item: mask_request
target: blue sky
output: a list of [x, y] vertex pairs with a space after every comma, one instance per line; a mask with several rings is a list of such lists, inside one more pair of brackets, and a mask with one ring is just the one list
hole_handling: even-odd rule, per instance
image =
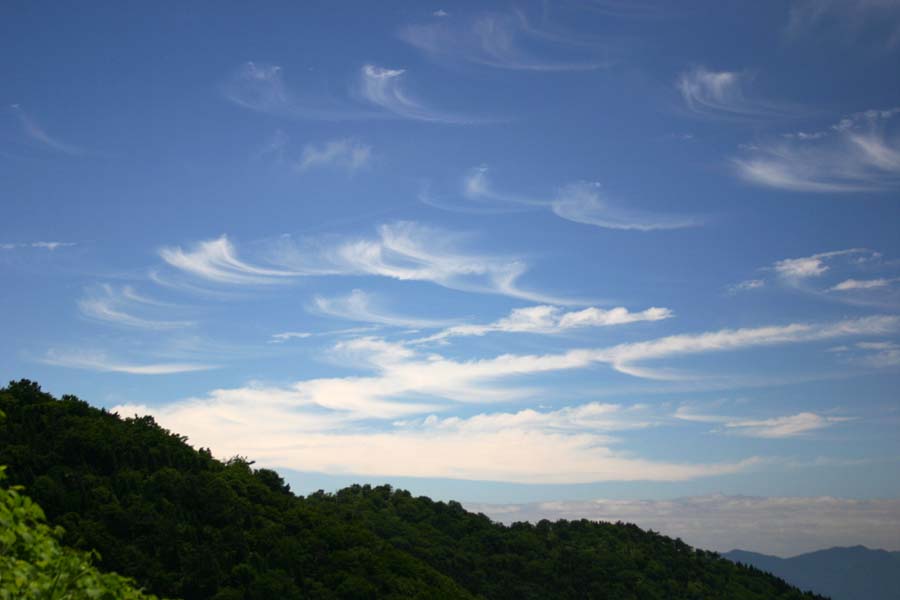
[[[283, 471], [299, 493], [359, 481], [388, 482], [422, 493], [497, 507], [538, 502], [545, 514], [590, 514], [585, 500], [628, 502], [703, 498], [718, 503], [743, 494], [764, 503], [786, 498], [833, 498], [847, 517], [877, 511], [879, 527], [849, 526], [833, 540], [888, 545], [878, 534], [900, 532], [900, 204], [900, 6], [890, 1], [625, 3], [582, 1], [555, 3], [307, 3], [158, 5], [6, 3], [0, 11], [0, 58], [5, 84], [0, 92], [0, 234], [2, 377], [35, 379], [52, 393], [72, 393], [122, 414], [146, 413], [221, 457], [242, 454]], [[816, 539], [763, 548], [786, 553], [826, 540]], [[740, 543], [724, 534], [706, 545]]]

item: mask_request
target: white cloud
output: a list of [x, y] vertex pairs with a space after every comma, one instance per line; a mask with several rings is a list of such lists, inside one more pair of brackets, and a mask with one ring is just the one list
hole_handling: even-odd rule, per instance
[[466, 508], [504, 522], [573, 519], [631, 522], [671, 537], [680, 537], [693, 546], [722, 552], [737, 548], [784, 556], [788, 556], [834, 546], [848, 546], [862, 544], [875, 548], [900, 549], [896, 543], [900, 536], [900, 499], [858, 500], [827, 497], [756, 497], [715, 495], [671, 500], [602, 500], [549, 502], [513, 505], [467, 504]]
[[191, 251], [185, 251], [178, 247], [164, 247], [158, 252], [164, 261], [175, 268], [210, 281], [231, 284], [267, 284], [285, 281], [286, 278], [298, 275], [298, 273], [276, 269], [258, 267], [245, 262], [238, 258], [233, 244], [224, 235], [219, 238], [197, 243]]
[[326, 142], [320, 146], [309, 144], [304, 147], [301, 155], [296, 164], [296, 168], [301, 171], [322, 167], [338, 167], [352, 172], [369, 165], [372, 153], [372, 147], [350, 139], [340, 139]]
[[464, 236], [410, 222], [403, 221], [379, 226], [377, 238], [342, 241], [312, 248], [299, 245], [289, 238], [282, 238], [271, 250], [272, 261], [293, 272], [314, 275], [375, 275], [403, 281], [427, 281], [452, 289], [471, 292], [499, 294], [532, 301], [559, 304], [586, 304], [586, 301], [560, 298], [522, 289], [517, 282], [528, 271], [528, 265], [521, 260], [464, 251], [461, 246]]
[[746, 280], [730, 286], [728, 289], [729, 293], [735, 293], [763, 288], [766, 284], [765, 280], [757, 279], [752, 279], [750, 280]]
[[887, 287], [899, 280], [893, 279], [880, 278], [867, 280], [859, 280], [850, 278], [843, 281], [837, 284], [830, 289], [833, 291], [854, 291], [863, 290], [882, 289]]
[[[193, 443], [213, 448], [219, 455], [250, 454], [264, 464], [303, 470], [374, 475], [438, 477], [542, 483], [570, 483], [611, 480], [681, 480], [740, 471], [759, 462], [753, 458], [735, 462], [698, 464], [647, 460], [610, 447], [618, 442], [605, 435], [609, 432], [652, 426], [663, 420], [646, 407], [593, 403], [547, 411], [525, 410], [439, 418], [436, 413], [451, 409], [454, 403], [493, 403], [532, 396], [536, 390], [509, 386], [509, 381], [525, 375], [586, 368], [594, 364], [610, 364], [623, 371], [641, 375], [632, 363], [693, 353], [726, 351], [777, 344], [798, 343], [858, 335], [873, 335], [900, 329], [900, 317], [872, 317], [819, 325], [800, 324], [667, 337], [645, 342], [543, 355], [502, 355], [481, 360], [457, 361], [433, 353], [423, 354], [407, 345], [370, 337], [339, 341], [332, 350], [337, 363], [369, 374], [302, 380], [284, 388], [249, 387], [211, 392], [208, 396], [150, 409], [163, 425], [188, 434]], [[736, 422], [735, 428], [758, 435], [784, 435], [814, 428], [804, 415], [782, 419]]]
[[57, 366], [103, 372], [111, 372], [144, 375], [164, 375], [217, 369], [217, 366], [200, 364], [184, 363], [167, 363], [139, 364], [123, 363], [109, 357], [105, 354], [100, 352], [78, 351], [58, 351], [51, 348], [40, 361], [44, 363]]
[[313, 334], [309, 332], [282, 332], [280, 333], [272, 334], [271, 338], [270, 343], [283, 343], [292, 339], [304, 339], [313, 336]]
[[448, 322], [444, 320], [417, 318], [394, 314], [388, 311], [383, 310], [374, 305], [372, 296], [356, 288], [349, 295], [335, 298], [328, 298], [320, 296], [315, 297], [312, 308], [317, 312], [330, 316], [348, 320], [410, 328], [429, 328], [446, 326]]
[[783, 438], [794, 437], [831, 426], [838, 423], [847, 421], [851, 418], [824, 416], [809, 412], [803, 412], [794, 415], [758, 420], [741, 420], [729, 421], [724, 424], [725, 428], [739, 435], [750, 437], [769, 438]]
[[[690, 216], [680, 216], [623, 208], [605, 197], [598, 183], [582, 182], [567, 185], [561, 188], [552, 200], [542, 200], [498, 191], [492, 186], [486, 166], [469, 170], [462, 180], [462, 193], [468, 200], [479, 201], [476, 212], [483, 212], [486, 205], [505, 210], [548, 209], [561, 218], [571, 221], [609, 229], [648, 231], [683, 228], [701, 225], [701, 220]], [[450, 206], [432, 201], [428, 197], [424, 201], [439, 208], [468, 211], [472, 206]]]
[[610, 203], [601, 193], [599, 185], [594, 183], [579, 183], [565, 186], [551, 203], [551, 208], [556, 215], [571, 221], [612, 229], [647, 231], [673, 229], [696, 226], [701, 223], [693, 217], [667, 215], [619, 208]]
[[19, 248], [31, 248], [44, 249], [52, 252], [60, 248], [74, 246], [77, 244], [73, 242], [47, 241], [34, 241], [36, 242], [12, 243], [0, 243], [0, 249], [9, 250], [13, 250]]
[[643, 361], [689, 354], [726, 351], [772, 345], [819, 341], [841, 337], [885, 334], [900, 330], [900, 316], [874, 316], [821, 324], [794, 323], [789, 325], [739, 329], [726, 329], [708, 333], [675, 335], [645, 342], [629, 343], [594, 351], [593, 360], [608, 363], [621, 372], [647, 378], [667, 378], [666, 375], [639, 368], [634, 364]]
[[530, 483], [574, 483], [616, 480], [653, 480], [676, 481], [740, 471], [757, 463], [756, 458], [730, 463], [680, 463], [642, 459], [609, 448], [610, 440], [597, 432], [648, 426], [639, 410], [595, 403], [548, 412], [525, 410], [514, 413], [489, 413], [466, 418], [439, 419], [432, 416], [420, 421], [395, 423], [389, 430], [354, 429], [341, 433], [320, 433], [348, 425], [339, 416], [311, 409], [304, 387], [289, 390], [254, 388], [215, 391], [208, 397], [151, 409], [141, 406], [122, 406], [112, 409], [123, 414], [151, 412], [162, 425], [189, 434], [192, 444], [210, 447], [218, 455], [251, 454], [260, 464], [309, 471], [385, 476], [409, 476]]
[[823, 275], [831, 268], [825, 263], [830, 259], [847, 255], [872, 254], [870, 250], [859, 248], [853, 248], [844, 250], [825, 252], [816, 254], [806, 257], [784, 259], [776, 262], [773, 268], [778, 275], [789, 280], [798, 280], [818, 277]]
[[433, 12], [432, 15], [436, 17], [445, 17], [450, 16], [448, 12], [442, 9], [440, 9]]
[[174, 329], [191, 326], [196, 323], [188, 321], [176, 321], [151, 318], [134, 314], [130, 311], [145, 311], [149, 308], [160, 308], [163, 304], [138, 294], [131, 286], [123, 286], [118, 288], [105, 284], [87, 292], [85, 296], [78, 301], [78, 308], [83, 316], [96, 320], [128, 327], [153, 330]]
[[598, 327], [627, 324], [642, 321], [655, 321], [673, 317], [672, 311], [665, 308], [652, 307], [639, 312], [632, 312], [623, 307], [608, 309], [589, 307], [582, 310], [565, 312], [558, 307], [549, 305], [539, 305], [530, 307], [514, 309], [508, 316], [489, 324], [473, 325], [457, 325], [417, 341], [422, 342], [436, 341], [459, 336], [481, 336], [493, 332], [555, 334], [578, 328]]
[[750, 77], [745, 73], [730, 71], [713, 71], [701, 66], [699, 66], [680, 74], [676, 83], [676, 87], [688, 108], [696, 114], [708, 117], [727, 118], [746, 118], [785, 115], [788, 111], [769, 102], [747, 96], [745, 92]]
[[377, 118], [378, 114], [372, 110], [351, 102], [345, 97], [336, 97], [329, 93], [316, 93], [306, 90], [299, 92], [289, 88], [284, 80], [283, 69], [278, 65], [250, 62], [246, 62], [232, 74], [222, 87], [225, 97], [238, 106], [253, 111], [291, 119], [345, 120]]
[[895, 188], [900, 182], [900, 137], [889, 128], [895, 121], [900, 109], [895, 108], [887, 110], [872, 110], [848, 116], [825, 131], [794, 133], [772, 141], [755, 144], [747, 150], [747, 156], [732, 160], [738, 175], [750, 183], [793, 191], [820, 192], [853, 192], [876, 191]]
[[866, 42], [882, 44], [888, 49], [896, 47], [900, 42], [900, 5], [894, 0], [794, 0], [791, 6], [790, 15], [787, 32], [795, 38], [805, 34], [816, 33], [815, 40], [821, 41], [821, 32], [831, 30], [836, 32], [849, 41], [855, 42], [862, 39]]
[[719, 424], [721, 428], [716, 432], [738, 435], [746, 437], [766, 438], [770, 439], [799, 437], [809, 433], [851, 420], [853, 418], [826, 416], [810, 412], [803, 412], [796, 414], [762, 419], [742, 418], [709, 414], [695, 413], [683, 406], [674, 413], [674, 417], [681, 420]]
[[405, 41], [434, 59], [465, 62], [496, 68], [540, 72], [593, 70], [608, 66], [609, 60], [579, 57], [573, 58], [565, 56], [573, 46], [580, 48], [579, 54], [583, 54], [585, 46], [598, 46], [596, 40], [580, 41], [569, 32], [557, 32], [533, 26], [523, 13], [516, 11], [509, 14], [485, 14], [469, 21], [440, 22], [409, 26], [402, 29], [399, 35]]
[[411, 96], [409, 92], [403, 87], [404, 69], [394, 69], [384, 68], [373, 65], [364, 65], [361, 70], [359, 92], [365, 100], [396, 116], [409, 119], [433, 122], [463, 124], [476, 122], [477, 119], [441, 111], [427, 106]]
[[23, 132], [29, 140], [44, 148], [72, 156], [82, 156], [85, 152], [83, 149], [50, 136], [41, 126], [18, 105], [14, 104], [11, 109], [21, 126]]

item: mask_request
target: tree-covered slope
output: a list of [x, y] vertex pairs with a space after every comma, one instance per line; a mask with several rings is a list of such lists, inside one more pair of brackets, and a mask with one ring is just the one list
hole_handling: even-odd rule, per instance
[[191, 449], [184, 438], [160, 428], [150, 417], [122, 419], [68, 395], [57, 401], [30, 381], [20, 381], [0, 390], [0, 408], [8, 417], [0, 424], [0, 464], [6, 464], [11, 482], [24, 485], [53, 523], [65, 527], [65, 544], [101, 552], [103, 567], [131, 577], [159, 596], [186, 598], [438, 598], [759, 599], [815, 598], [755, 569], [744, 567], [636, 526], [582, 521], [505, 526], [464, 510], [458, 503], [435, 502], [386, 487], [353, 486], [334, 494], [317, 493], [304, 498], [293, 495], [275, 471], [253, 468], [241, 457], [220, 463], [208, 451]]

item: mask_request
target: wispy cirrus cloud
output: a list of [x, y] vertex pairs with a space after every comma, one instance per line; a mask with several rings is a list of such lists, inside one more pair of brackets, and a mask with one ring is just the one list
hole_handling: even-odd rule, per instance
[[566, 220], [608, 229], [647, 231], [677, 229], [702, 225], [703, 219], [692, 216], [666, 214], [626, 207], [620, 202], [613, 201], [604, 193], [600, 184], [595, 182], [581, 182], [563, 186], [549, 199], [535, 198], [497, 190], [490, 179], [487, 167], [478, 167], [465, 174], [461, 182], [461, 193], [468, 202], [455, 204], [438, 200], [427, 194], [420, 198], [425, 203], [445, 210], [465, 212], [498, 212], [545, 209]]
[[582, 71], [608, 67], [612, 63], [608, 58], [599, 58], [598, 53], [608, 54], [608, 48], [602, 47], [598, 40], [579, 40], [570, 33], [556, 31], [532, 24], [522, 11], [507, 13], [486, 13], [471, 19], [443, 19], [439, 22], [406, 26], [400, 30], [399, 37], [431, 58], [448, 62], [461, 62], [502, 69], [539, 72]]
[[471, 292], [498, 294], [533, 301], [567, 305], [574, 304], [588, 304], [584, 300], [561, 298], [520, 287], [519, 280], [528, 270], [528, 264], [520, 259], [474, 252], [464, 248], [465, 236], [411, 222], [402, 221], [378, 226], [376, 238], [362, 238], [333, 242], [311, 249], [288, 238], [283, 238], [272, 248], [270, 255], [273, 262], [288, 270], [313, 274], [356, 275], [370, 275], [405, 281], [428, 281], [447, 288]]
[[869, 250], [861, 248], [852, 248], [852, 249], [824, 252], [805, 257], [783, 259], [776, 262], [773, 267], [776, 274], [781, 277], [790, 280], [799, 280], [818, 277], [825, 274], [830, 268], [828, 261], [838, 257], [845, 257], [851, 255], [878, 255]]
[[856, 42], [863, 38], [866, 42], [882, 44], [888, 49], [895, 48], [900, 42], [900, 5], [894, 0], [794, 0], [791, 5], [787, 30], [788, 35], [795, 39], [815, 33], [817, 40], [821, 40], [821, 33], [829, 31], [850, 42]]
[[701, 65], [680, 74], [676, 82], [676, 87], [688, 109], [693, 113], [699, 116], [714, 118], [744, 119], [753, 118], [784, 116], [793, 112], [787, 108], [749, 94], [748, 89], [753, 76], [745, 72], [709, 70]]
[[140, 294], [130, 286], [115, 287], [107, 283], [87, 291], [77, 303], [80, 313], [87, 318], [112, 324], [139, 329], [158, 330], [176, 329], [195, 325], [193, 321], [177, 320], [165, 320], [151, 317], [147, 312], [159, 313], [162, 308], [172, 308]]
[[482, 336], [493, 332], [518, 333], [556, 334], [576, 329], [620, 325], [644, 321], [656, 321], [673, 317], [671, 309], [654, 307], [641, 311], [633, 312], [623, 307], [608, 309], [590, 307], [575, 311], [564, 311], [558, 307], [549, 305], [540, 305], [514, 309], [508, 316], [488, 324], [475, 324], [457, 325], [416, 341], [420, 343], [439, 341], [452, 337], [471, 336]]
[[550, 205], [556, 215], [567, 220], [609, 229], [649, 231], [686, 228], [701, 225], [703, 221], [696, 217], [671, 215], [624, 208], [609, 201], [602, 192], [598, 183], [579, 183], [563, 187]]
[[363, 99], [395, 116], [415, 120], [440, 123], [461, 124], [468, 124], [483, 121], [480, 119], [437, 109], [426, 104], [414, 97], [404, 86], [405, 69], [391, 69], [369, 64], [363, 66], [361, 71], [359, 93]]
[[753, 184], [793, 191], [834, 193], [873, 192], [896, 188], [900, 183], [900, 137], [896, 125], [900, 107], [884, 110], [871, 110], [851, 115], [825, 130], [784, 134], [781, 138], [753, 144], [746, 147], [744, 156], [732, 160], [737, 176]]
[[681, 406], [674, 414], [674, 418], [682, 420], [718, 424], [719, 428], [716, 432], [743, 436], [772, 439], [801, 437], [813, 432], [827, 428], [837, 424], [853, 420], [853, 417], [842, 417], [823, 415], [811, 412], [803, 412], [795, 414], [768, 418], [744, 418], [692, 412], [689, 407]]
[[101, 372], [124, 373], [138, 375], [166, 375], [211, 370], [219, 367], [213, 365], [190, 363], [146, 363], [142, 364], [123, 362], [117, 359], [109, 357], [106, 353], [102, 352], [79, 350], [61, 350], [51, 349], [41, 358], [41, 362], [50, 365]]
[[338, 139], [328, 141], [320, 145], [310, 144], [305, 145], [301, 154], [296, 163], [296, 168], [300, 171], [306, 171], [311, 169], [324, 167], [339, 168], [352, 172], [356, 171], [368, 165], [372, 157], [372, 147], [352, 139]]
[[829, 289], [832, 291], [847, 291], [868, 290], [883, 289], [899, 281], [900, 279], [896, 278], [881, 278], [862, 280], [850, 278], [842, 281]]
[[216, 284], [255, 285], [287, 282], [300, 277], [366, 275], [377, 276], [403, 281], [422, 281], [461, 291], [504, 295], [531, 301], [562, 305], [591, 304], [586, 300], [559, 297], [523, 288], [518, 281], [530, 269], [525, 260], [470, 251], [463, 246], [468, 236], [407, 221], [400, 221], [379, 226], [375, 237], [296, 239], [290, 236], [283, 236], [267, 244], [257, 264], [239, 258], [237, 249], [226, 236], [196, 243], [187, 250], [177, 247], [164, 247], [159, 254], [168, 265], [191, 277]]
[[42, 148], [71, 156], [80, 156], [85, 154], [85, 150], [79, 147], [61, 140], [48, 134], [38, 122], [17, 104], [14, 104], [9, 107], [21, 127], [22, 132], [30, 142]]
[[258, 112], [291, 119], [346, 120], [389, 118], [402, 118], [427, 122], [465, 124], [486, 121], [433, 107], [417, 98], [405, 85], [406, 69], [386, 68], [366, 63], [360, 70], [355, 84], [339, 92], [303, 93], [294, 90], [285, 83], [282, 66], [248, 62], [236, 71], [222, 87], [225, 97], [237, 106]]
[[52, 252], [60, 248], [78, 245], [73, 242], [49, 241], [36, 241], [33, 242], [0, 243], [0, 249], [5, 250], [12, 250], [26, 248], [31, 248], [47, 250]]
[[446, 326], [450, 321], [446, 320], [419, 318], [395, 314], [378, 306], [372, 295], [356, 288], [349, 294], [345, 296], [329, 298], [321, 296], [315, 296], [311, 308], [315, 312], [329, 316], [347, 320], [408, 328], [430, 328]]
[[225, 235], [216, 239], [199, 242], [189, 250], [184, 250], [180, 247], [163, 247], [158, 253], [166, 263], [177, 269], [205, 280], [225, 284], [269, 284], [287, 281], [288, 278], [297, 276], [297, 273], [280, 269], [268, 268], [253, 265], [238, 258], [235, 247]]

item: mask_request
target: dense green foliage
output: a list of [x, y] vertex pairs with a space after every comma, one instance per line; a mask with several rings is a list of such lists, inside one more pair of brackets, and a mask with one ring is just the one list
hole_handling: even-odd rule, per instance
[[100, 550], [103, 567], [128, 575], [159, 595], [187, 598], [497, 598], [698, 599], [761, 600], [810, 598], [776, 578], [632, 525], [580, 521], [504, 526], [464, 510], [458, 503], [435, 502], [386, 487], [352, 486], [334, 494], [317, 493], [304, 498], [293, 495], [275, 471], [253, 468], [245, 458], [217, 462], [207, 450], [193, 450], [184, 439], [161, 428], [149, 417], [122, 419], [67, 395], [57, 401], [33, 383], [20, 380], [0, 390], [0, 407], [9, 417], [0, 427], [0, 463], [9, 465], [9, 476], [44, 506], [50, 520], [65, 527], [65, 543], [79, 548]]
[[[114, 573], [102, 573], [91, 564], [95, 554], [78, 551], [62, 547], [58, 540], [62, 533], [61, 528], [52, 528], [46, 524], [43, 510], [15, 486], [10, 488], [0, 487], [0, 600], [39, 598], [43, 600], [78, 600], [85, 599], [108, 600], [154, 600], [154, 596], [147, 595], [136, 589], [129, 580]], [[5, 478], [4, 467], [0, 467], [0, 483]]]

